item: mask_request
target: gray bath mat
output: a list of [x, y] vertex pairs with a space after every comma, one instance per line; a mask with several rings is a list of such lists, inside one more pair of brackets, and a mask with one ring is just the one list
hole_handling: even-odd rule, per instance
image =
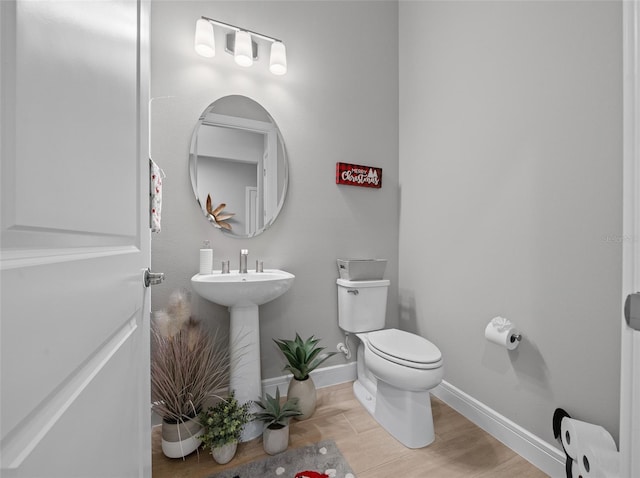
[[267, 478], [271, 477], [292, 478], [304, 471], [310, 471], [328, 475], [331, 478], [355, 478], [354, 473], [333, 440], [326, 440], [315, 444], [287, 451], [267, 458], [252, 462], [213, 475], [209, 478]]

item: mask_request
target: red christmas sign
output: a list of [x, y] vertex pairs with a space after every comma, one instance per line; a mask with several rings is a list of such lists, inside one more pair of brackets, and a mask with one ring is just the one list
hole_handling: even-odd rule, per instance
[[373, 188], [381, 188], [382, 184], [382, 168], [350, 164], [338, 162], [336, 165], [336, 184], [352, 185], [355, 186]]

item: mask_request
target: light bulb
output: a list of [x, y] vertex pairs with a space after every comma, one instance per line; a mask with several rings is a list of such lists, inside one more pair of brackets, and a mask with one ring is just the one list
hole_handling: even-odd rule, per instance
[[215, 44], [213, 26], [208, 20], [202, 18], [197, 20], [194, 46], [197, 53], [204, 57], [210, 58], [215, 56]]
[[284, 43], [277, 41], [272, 44], [271, 48], [270, 61], [270, 70], [273, 74], [278, 75], [283, 75], [287, 72], [287, 68], [286, 49]]
[[252, 43], [251, 36], [248, 32], [244, 31], [237, 31], [235, 37], [234, 57], [237, 64], [241, 66], [248, 67], [253, 64]]

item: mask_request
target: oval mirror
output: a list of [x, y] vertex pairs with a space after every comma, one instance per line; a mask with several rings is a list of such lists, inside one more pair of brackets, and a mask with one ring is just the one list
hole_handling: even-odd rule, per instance
[[274, 222], [284, 203], [288, 181], [288, 168], [285, 145], [281, 134], [273, 118], [261, 105], [248, 97], [234, 95], [220, 98], [206, 108], [198, 120], [192, 137], [189, 160], [190, 175], [194, 195], [205, 216], [213, 225], [228, 234], [238, 237], [252, 237], [263, 232]]

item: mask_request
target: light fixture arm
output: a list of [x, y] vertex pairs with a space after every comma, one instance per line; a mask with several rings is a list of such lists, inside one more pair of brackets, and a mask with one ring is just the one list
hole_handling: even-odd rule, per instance
[[230, 24], [213, 19], [205, 16], [201, 16], [202, 19], [206, 20], [215, 25], [232, 30], [236, 32], [240, 31], [244, 31], [249, 33], [252, 35], [260, 38], [274, 43], [277, 42], [282, 42], [282, 40], [269, 36], [250, 30], [246, 29]]

